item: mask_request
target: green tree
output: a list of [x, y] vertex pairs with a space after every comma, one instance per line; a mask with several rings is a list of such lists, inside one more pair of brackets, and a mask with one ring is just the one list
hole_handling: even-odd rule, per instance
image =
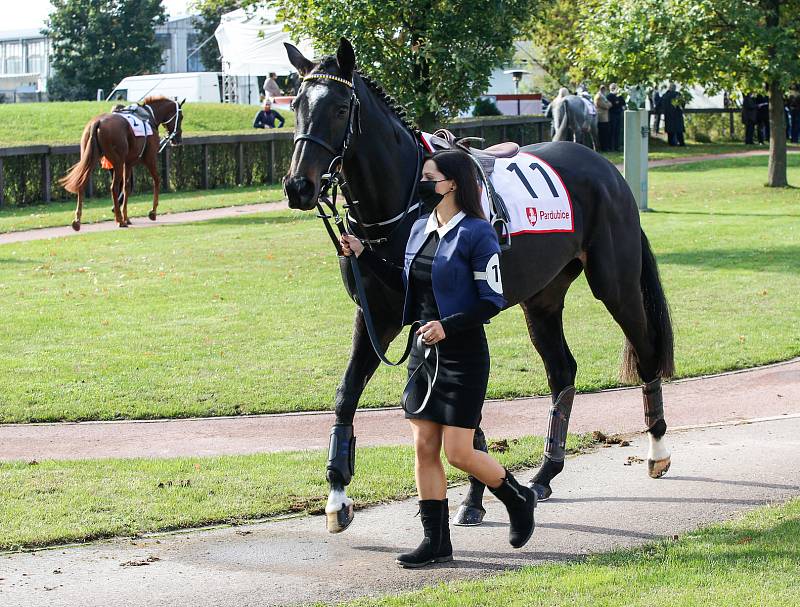
[[578, 26], [584, 13], [588, 13], [586, 6], [594, 6], [599, 0], [541, 0], [537, 5], [537, 9], [525, 25], [523, 35], [534, 44], [537, 51], [536, 61], [552, 78], [555, 90], [560, 86], [567, 86], [572, 88], [579, 83], [592, 80], [592, 76], [575, 61], [582, 46], [582, 33]]
[[55, 74], [51, 82], [51, 96], [55, 99], [85, 99], [94, 97], [97, 89], [101, 88], [107, 92], [124, 77], [157, 71], [162, 64], [162, 49], [156, 41], [154, 27], [166, 21], [166, 14], [160, 0], [51, 0], [53, 9], [43, 33], [50, 38], [52, 67]]
[[354, 46], [360, 70], [376, 79], [406, 107], [418, 126], [427, 129], [469, 107], [476, 97], [487, 89], [492, 69], [510, 60], [513, 55], [513, 41], [535, 6], [530, 0], [385, 0], [378, 2], [371, 0], [277, 0], [278, 16], [295, 36], [313, 40], [316, 50], [330, 52], [337, 47], [340, 35], [348, 38]]
[[198, 0], [192, 4], [198, 14], [193, 18], [192, 22], [198, 33], [199, 43], [205, 43], [199, 51], [201, 60], [206, 69], [212, 71], [222, 71], [220, 55], [220, 50], [213, 35], [220, 23], [222, 15], [238, 8], [242, 2], [238, 0]]
[[607, 0], [582, 17], [583, 42], [576, 58], [581, 68], [605, 78], [614, 77], [628, 84], [657, 80], [672, 80], [687, 84], [700, 84], [712, 90], [768, 91], [770, 102], [770, 150], [768, 186], [787, 186], [787, 153], [783, 94], [790, 84], [800, 79], [800, 0]]

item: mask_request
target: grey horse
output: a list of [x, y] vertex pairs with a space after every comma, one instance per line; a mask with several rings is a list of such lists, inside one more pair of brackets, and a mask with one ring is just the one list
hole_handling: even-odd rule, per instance
[[[570, 94], [568, 90], [562, 87], [559, 91], [558, 96], [553, 99], [545, 111], [545, 115], [552, 118], [552, 141], [573, 141], [593, 147], [595, 150], [599, 149], [599, 141], [596, 112], [592, 112], [589, 106], [592, 102], [584, 96]], [[591, 138], [588, 142], [585, 138], [588, 134]]]

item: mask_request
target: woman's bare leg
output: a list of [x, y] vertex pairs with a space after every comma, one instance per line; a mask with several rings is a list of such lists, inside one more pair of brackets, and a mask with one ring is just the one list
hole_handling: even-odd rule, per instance
[[455, 467], [466, 472], [493, 489], [499, 487], [505, 477], [505, 469], [491, 456], [487, 453], [474, 449], [473, 442], [474, 430], [470, 429], [451, 426], [443, 426], [443, 440], [445, 452], [448, 462]]
[[423, 420], [410, 420], [414, 437], [415, 455], [415, 476], [420, 500], [442, 500], [446, 498], [447, 483], [444, 469], [440, 456], [442, 444], [442, 434], [443, 426], [434, 422]]

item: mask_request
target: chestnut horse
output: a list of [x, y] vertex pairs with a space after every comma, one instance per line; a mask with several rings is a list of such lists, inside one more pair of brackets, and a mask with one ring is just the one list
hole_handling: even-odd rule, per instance
[[115, 220], [119, 227], [128, 227], [131, 223], [128, 214], [127, 205], [132, 185], [132, 173], [134, 165], [145, 164], [154, 182], [153, 206], [148, 216], [150, 220], [155, 220], [159, 197], [160, 177], [157, 166], [157, 160], [160, 147], [158, 127], [163, 125], [169, 134], [167, 139], [173, 146], [181, 143], [182, 106], [185, 100], [180, 102], [161, 96], [146, 97], [139, 105], [148, 115], [152, 130], [152, 135], [136, 137], [126, 119], [119, 113], [104, 113], [92, 119], [85, 127], [81, 141], [81, 158], [59, 182], [68, 191], [77, 195], [77, 208], [72, 226], [75, 231], [80, 231], [84, 193], [91, 174], [101, 156], [105, 157], [113, 169], [112, 192]]

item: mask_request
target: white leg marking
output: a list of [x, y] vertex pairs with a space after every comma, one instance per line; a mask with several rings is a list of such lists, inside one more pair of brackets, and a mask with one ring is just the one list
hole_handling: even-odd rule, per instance
[[346, 495], [346, 491], [343, 487], [343, 489], [332, 490], [329, 494], [329, 498], [325, 510], [326, 514], [330, 514], [338, 512], [345, 507], [351, 506], [354, 502]]
[[652, 434], [648, 432], [649, 442], [648, 460], [659, 461], [670, 457], [670, 453], [666, 446], [663, 435], [661, 438], [655, 438]]

